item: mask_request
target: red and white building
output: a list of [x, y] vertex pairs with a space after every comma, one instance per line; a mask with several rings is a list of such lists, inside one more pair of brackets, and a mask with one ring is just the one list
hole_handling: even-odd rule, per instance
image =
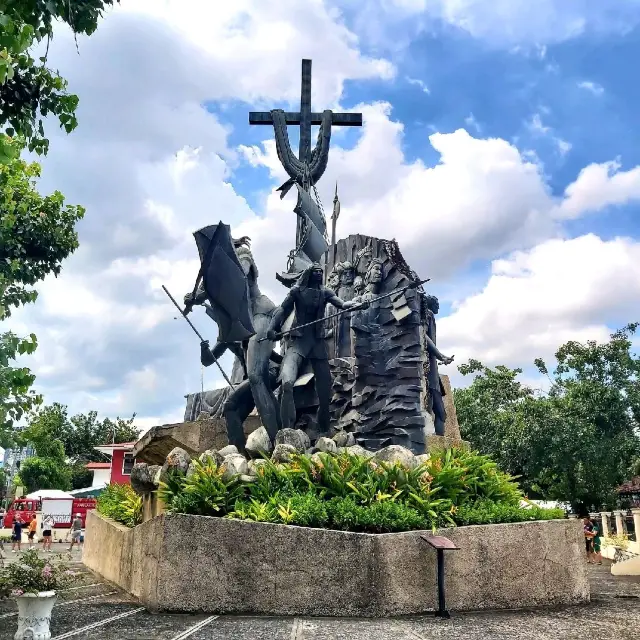
[[122, 443], [103, 445], [95, 447], [96, 450], [111, 457], [111, 461], [103, 463], [99, 462], [88, 463], [85, 467], [93, 472], [93, 480], [92, 487], [103, 487], [112, 483], [125, 484], [129, 484], [131, 472], [135, 462], [132, 452], [135, 442]]

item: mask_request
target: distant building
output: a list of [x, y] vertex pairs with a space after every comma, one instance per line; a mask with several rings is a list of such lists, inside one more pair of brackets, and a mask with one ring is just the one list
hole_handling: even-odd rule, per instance
[[636, 476], [621, 485], [616, 489], [619, 499], [619, 505], [623, 508], [633, 508], [635, 509], [640, 508], [640, 476]]
[[85, 465], [87, 469], [93, 471], [93, 480], [92, 487], [105, 486], [112, 483], [125, 484], [129, 484], [131, 472], [135, 462], [132, 452], [135, 442], [122, 443], [103, 445], [94, 448], [96, 450], [111, 457], [111, 462], [103, 463], [97, 463], [93, 462]]
[[23, 461], [35, 455], [35, 450], [31, 445], [23, 448], [11, 448], [5, 449], [3, 459], [2, 465], [6, 473], [9, 486], [13, 481], [13, 479], [18, 472]]
[[92, 462], [85, 465], [85, 468], [93, 472], [93, 478], [91, 486], [92, 488], [97, 487], [104, 487], [110, 483], [111, 473], [111, 462]]

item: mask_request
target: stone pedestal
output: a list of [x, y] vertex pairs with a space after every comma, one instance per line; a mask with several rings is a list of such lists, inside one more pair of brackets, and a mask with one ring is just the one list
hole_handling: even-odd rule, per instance
[[[196, 456], [209, 449], [220, 449], [228, 444], [225, 420], [220, 418], [211, 418], [196, 421], [157, 426], [150, 429], [136, 444], [133, 450], [133, 454], [137, 462], [145, 462], [149, 464], [163, 465], [167, 456], [176, 446], [185, 450], [192, 456]], [[244, 424], [245, 436], [262, 426], [258, 416], [253, 415], [248, 417]]]
[[443, 398], [446, 413], [445, 430], [445, 437], [455, 440], [461, 440], [460, 429], [454, 402], [453, 391], [451, 387], [450, 379], [448, 375], [440, 375], [441, 380], [445, 391]]
[[640, 509], [632, 509], [633, 518], [636, 543], [640, 542]]
[[619, 511], [615, 511], [616, 533], [617, 535], [621, 535], [626, 534], [626, 529], [623, 512]]
[[[129, 530], [91, 510], [88, 514], [83, 560], [86, 566], [133, 595], [149, 610], [241, 615], [385, 617], [424, 614], [437, 606], [436, 555], [422, 537], [432, 531], [415, 531], [377, 535], [179, 514], [161, 516]], [[454, 611], [486, 609], [513, 609], [586, 603], [590, 598], [581, 522], [560, 520], [450, 528], [440, 531], [460, 548], [446, 558], [447, 603]]]

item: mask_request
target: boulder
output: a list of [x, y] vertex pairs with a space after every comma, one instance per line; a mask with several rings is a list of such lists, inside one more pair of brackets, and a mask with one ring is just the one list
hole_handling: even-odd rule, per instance
[[240, 481], [244, 483], [250, 483], [258, 481], [256, 476], [252, 476], [249, 474], [243, 474], [239, 476]]
[[268, 463], [268, 461], [260, 458], [261, 459], [253, 459], [248, 462], [248, 469], [249, 469], [248, 473], [250, 476], [257, 477], [258, 473], [258, 469], [262, 466]]
[[161, 470], [160, 479], [165, 482], [167, 477], [170, 472], [177, 473], [181, 475], [186, 475], [191, 461], [190, 455], [183, 449], [179, 447], [176, 447], [169, 453]]
[[237, 475], [248, 475], [249, 470], [247, 460], [241, 454], [238, 453], [234, 454], [230, 454], [225, 457], [221, 467], [223, 471], [223, 479], [227, 481]]
[[337, 446], [335, 441], [327, 437], [321, 437], [316, 441], [315, 448], [320, 452], [333, 453], [337, 453]]
[[274, 448], [267, 431], [266, 428], [263, 426], [249, 434], [245, 447], [248, 455], [252, 458], [257, 458], [264, 454], [270, 454]]
[[399, 445], [390, 445], [378, 451], [375, 455], [376, 459], [391, 464], [399, 463], [410, 469], [415, 468], [417, 465], [416, 456], [408, 449]]
[[286, 428], [279, 431], [276, 435], [276, 446], [279, 444], [284, 444], [293, 446], [296, 451], [303, 454], [311, 445], [309, 437], [304, 431], [297, 429]]
[[234, 454], [239, 454], [239, 452], [236, 446], [234, 445], [228, 445], [217, 451], [223, 458], [224, 458], [229, 455]]
[[375, 453], [368, 450], [359, 445], [355, 444], [357, 445], [342, 449], [352, 455], [360, 456], [368, 458], [372, 458], [375, 454]]
[[416, 466], [420, 466], [426, 464], [429, 460], [430, 457], [429, 454], [421, 454], [415, 456], [416, 462]]
[[339, 430], [332, 438], [338, 447], [351, 447], [356, 444], [354, 434], [343, 430]]
[[130, 478], [132, 488], [137, 493], [141, 495], [152, 492], [158, 488], [157, 478], [159, 481], [159, 473], [162, 468], [158, 465], [148, 465], [145, 463], [136, 463], [133, 467]]
[[285, 443], [280, 443], [275, 445], [274, 450], [272, 454], [271, 460], [277, 463], [281, 463], [290, 461], [292, 456], [298, 452], [296, 448], [293, 445]]
[[220, 466], [223, 462], [224, 458], [218, 451], [212, 450], [208, 450], [199, 455], [199, 462], [206, 465], [209, 461], [213, 462], [216, 466]]
[[189, 466], [187, 471], [186, 476], [187, 479], [191, 478], [194, 474], [196, 469], [196, 461], [194, 460], [193, 459]]

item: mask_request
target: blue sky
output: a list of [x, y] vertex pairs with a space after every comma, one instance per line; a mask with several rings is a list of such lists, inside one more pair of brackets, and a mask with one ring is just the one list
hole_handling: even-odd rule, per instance
[[[202, 0], [122, 0], [91, 38], [81, 38], [78, 56], [72, 36], [61, 29], [49, 56], [80, 97], [79, 128], [69, 137], [51, 127], [51, 152], [43, 164], [42, 191], [57, 189], [88, 210], [79, 228], [81, 249], [65, 264], [62, 275], [41, 285], [39, 301], [10, 320], [16, 332], [37, 332], [41, 346], [30, 362], [46, 400], [67, 403], [72, 413], [94, 409], [107, 416], [138, 414], [141, 428], [181, 418], [184, 394], [201, 388], [198, 342], [174, 316], [159, 285], [166, 284], [178, 298], [191, 289], [198, 266], [192, 230], [221, 219], [251, 237], [264, 291], [277, 302], [285, 293], [273, 275], [283, 267], [294, 236], [293, 203], [273, 193], [283, 180], [269, 127], [249, 127], [248, 111], [299, 104], [301, 58], [313, 58], [313, 109], [361, 109], [366, 126], [334, 132], [329, 167], [318, 188], [327, 209], [337, 180], [343, 205], [337, 235], [358, 232], [397, 238], [406, 257], [441, 299], [439, 346], [461, 363], [472, 356], [490, 364], [520, 365], [537, 385], [531, 363], [536, 356], [549, 358], [566, 339], [605, 339], [612, 330], [640, 317], [640, 126], [640, 92], [633, 69], [640, 52], [640, 1], [541, 0], [534, 6], [524, 0], [371, 0], [365, 3], [317, 0], [243, 0], [223, 5]], [[203, 372], [206, 388], [223, 384], [215, 370]], [[216, 332], [203, 315], [194, 320], [213, 341]], [[455, 384], [465, 384], [453, 365], [447, 369]]]

